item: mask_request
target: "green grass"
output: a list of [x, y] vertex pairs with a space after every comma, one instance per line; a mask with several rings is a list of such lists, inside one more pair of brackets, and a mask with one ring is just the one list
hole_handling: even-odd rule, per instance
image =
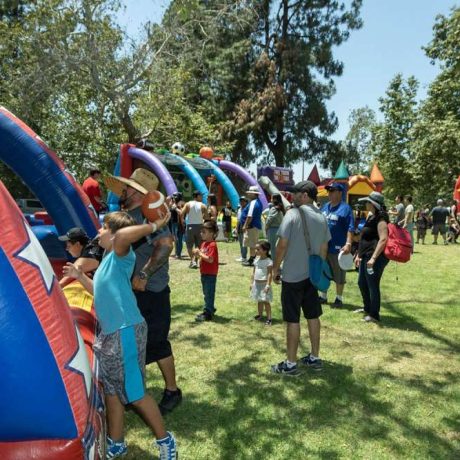
[[[173, 431], [178, 439], [181, 459], [336, 459], [340, 458], [389, 459], [460, 459], [460, 390], [459, 341], [460, 246], [419, 246], [410, 263], [402, 265], [392, 262], [387, 266], [382, 283], [382, 325], [366, 324], [352, 310], [361, 306], [356, 273], [348, 274], [344, 309], [334, 310], [325, 305], [322, 318], [321, 355], [326, 365], [320, 374], [306, 369], [296, 378], [270, 374], [269, 366], [285, 358], [285, 330], [281, 319], [279, 287], [274, 287], [273, 326], [267, 327], [252, 320], [257, 307], [249, 298], [250, 270], [233, 261], [238, 255], [238, 243], [219, 243], [221, 264], [217, 285], [216, 303], [218, 315], [213, 323], [194, 323], [194, 317], [203, 305], [199, 273], [188, 268], [188, 261], [171, 260], [172, 324], [170, 338], [173, 344], [179, 385], [183, 391], [183, 403], [166, 418], [167, 429]], [[151, 436], [141, 421], [132, 413], [127, 414], [127, 439], [130, 451], [127, 460], [152, 458]], [[158, 401], [163, 384], [158, 368], [151, 364], [147, 371], [148, 390]], [[309, 352], [306, 324], [303, 320], [300, 356]]]

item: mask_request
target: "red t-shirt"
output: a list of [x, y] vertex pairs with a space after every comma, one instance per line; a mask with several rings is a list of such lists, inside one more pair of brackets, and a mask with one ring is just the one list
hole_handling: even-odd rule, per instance
[[82, 187], [84, 191], [88, 197], [96, 212], [100, 211], [102, 207], [100, 203], [95, 200], [95, 197], [101, 198], [102, 197], [100, 189], [99, 184], [96, 180], [89, 176], [83, 183]]
[[200, 264], [200, 270], [201, 274], [213, 275], [217, 275], [218, 271], [218, 250], [217, 245], [215, 241], [211, 241], [207, 242], [201, 242], [200, 249], [206, 256], [214, 258], [212, 263], [204, 261], [205, 260], [201, 259]]

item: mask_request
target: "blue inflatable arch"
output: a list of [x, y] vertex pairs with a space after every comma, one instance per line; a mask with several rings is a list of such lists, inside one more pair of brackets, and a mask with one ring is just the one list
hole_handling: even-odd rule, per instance
[[228, 199], [230, 202], [233, 209], [237, 209], [239, 205], [239, 197], [238, 193], [236, 189], [228, 177], [214, 162], [200, 157], [190, 158], [189, 160], [192, 165], [196, 168], [201, 169], [206, 169], [211, 170], [213, 174], [221, 185], [226, 194]]
[[17, 174], [41, 202], [51, 217], [59, 234], [64, 234], [71, 228], [77, 226], [83, 228], [91, 238], [95, 236], [99, 225], [94, 213], [90, 208], [89, 200], [80, 187], [65, 168], [63, 163], [29, 127], [3, 107], [0, 107], [0, 159]]

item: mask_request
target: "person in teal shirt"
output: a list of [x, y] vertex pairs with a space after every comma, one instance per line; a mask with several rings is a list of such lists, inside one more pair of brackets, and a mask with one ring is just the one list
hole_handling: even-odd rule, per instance
[[79, 280], [90, 293], [94, 293], [95, 312], [101, 328], [94, 346], [94, 350], [99, 362], [105, 395], [108, 431], [107, 458], [115, 458], [126, 454], [127, 446], [124, 440], [124, 412], [126, 404], [132, 404], [157, 439], [156, 444], [160, 449], [160, 460], [175, 460], [177, 456], [176, 442], [174, 436], [165, 430], [163, 419], [156, 403], [151, 396], [145, 393], [145, 363], [147, 332], [147, 326], [137, 306], [136, 299], [131, 288], [131, 278], [135, 264], [135, 256], [131, 244], [165, 226], [170, 216], [152, 223], [136, 225], [134, 219], [124, 212], [113, 212], [104, 217], [103, 225], [99, 232], [99, 244], [107, 252], [92, 280], [70, 262], [64, 268], [64, 274]]

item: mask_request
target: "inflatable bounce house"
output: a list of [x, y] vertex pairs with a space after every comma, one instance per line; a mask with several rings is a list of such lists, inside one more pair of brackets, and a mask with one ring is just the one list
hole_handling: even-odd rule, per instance
[[356, 205], [359, 199], [368, 195], [373, 191], [382, 192], [384, 184], [384, 179], [376, 163], [374, 164], [369, 177], [362, 175], [354, 175], [350, 176], [344, 162], [342, 160], [333, 178], [328, 178], [321, 181], [315, 164], [308, 178], [318, 186], [318, 197], [321, 204], [327, 202], [328, 193], [325, 187], [332, 182], [339, 182], [343, 184], [345, 188], [345, 192], [342, 199], [347, 202], [352, 206]]
[[[64, 260], [59, 259], [63, 255], [58, 253], [53, 268], [36, 235], [4, 185], [0, 181], [0, 211], [3, 220], [0, 232], [0, 365], [2, 372], [0, 383], [0, 459], [5, 460], [58, 460], [105, 459], [105, 411], [97, 364], [92, 349], [97, 326], [91, 297], [82, 293], [82, 287], [74, 283], [69, 286], [69, 297], [65, 296], [58, 282]], [[89, 200], [58, 158], [34, 132], [6, 109], [0, 107], [0, 158], [20, 177], [43, 204], [54, 224], [54, 230], [42, 228], [43, 238], [52, 241], [56, 233], [63, 234], [72, 227], [81, 226], [91, 236], [95, 236], [99, 224], [90, 207]]]
[[[230, 201], [232, 207], [235, 211], [239, 204], [239, 194], [229, 176], [238, 178], [247, 188], [252, 185], [258, 186], [261, 192], [260, 198], [264, 208], [268, 205], [263, 189], [252, 175], [242, 167], [232, 162], [216, 156], [210, 147], [202, 147], [199, 155], [191, 153], [185, 155], [185, 148], [179, 143], [175, 143], [169, 152], [163, 149], [155, 151], [149, 142], [143, 141], [136, 146], [131, 144], [122, 144], [113, 174], [116, 176], [129, 177], [135, 169], [141, 167], [151, 171], [159, 178], [161, 189], [165, 195], [171, 195], [176, 192], [181, 191], [185, 198], [191, 198], [192, 190], [197, 190], [201, 192], [205, 205], [209, 193], [213, 192], [217, 197], [219, 206], [225, 205], [225, 201]], [[118, 197], [110, 193], [108, 199], [109, 210], [113, 211], [119, 209]]]

